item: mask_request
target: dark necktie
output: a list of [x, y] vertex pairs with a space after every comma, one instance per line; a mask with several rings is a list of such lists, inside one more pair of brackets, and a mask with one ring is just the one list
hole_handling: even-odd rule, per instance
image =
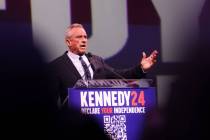
[[79, 60], [80, 60], [84, 70], [86, 80], [90, 80], [91, 79], [91, 75], [88, 67], [82, 57], [80, 55]]

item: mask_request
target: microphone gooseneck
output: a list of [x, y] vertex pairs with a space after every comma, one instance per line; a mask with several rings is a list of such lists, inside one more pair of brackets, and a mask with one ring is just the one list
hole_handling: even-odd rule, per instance
[[121, 75], [120, 74], [116, 72], [110, 67], [101, 59], [101, 61], [100, 61], [100, 57], [98, 57], [99, 59], [94, 59], [94, 55], [93, 57], [92, 53], [89, 52], [86, 54], [89, 60], [90, 64], [95, 72], [96, 72], [102, 68], [109, 72], [110, 72], [116, 77], [122, 80], [126, 83], [127, 83], [127, 82], [126, 78]]
[[113, 74], [117, 77], [122, 80], [126, 83], [128, 83], [127, 79], [118, 73], [116, 72], [111, 68], [107, 65], [105, 63], [105, 69], [112, 73]]

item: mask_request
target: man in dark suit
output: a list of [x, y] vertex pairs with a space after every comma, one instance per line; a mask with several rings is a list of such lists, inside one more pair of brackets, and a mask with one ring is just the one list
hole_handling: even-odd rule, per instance
[[73, 87], [77, 81], [77, 80], [82, 79], [109, 79], [118, 78], [136, 79], [143, 78], [148, 70], [153, 66], [156, 61], [157, 56], [158, 52], [155, 50], [147, 57], [143, 51], [143, 56], [138, 65], [132, 68], [120, 70], [117, 70], [107, 65], [101, 57], [94, 55], [90, 53], [86, 53], [87, 47], [87, 35], [85, 30], [81, 24], [74, 23], [67, 28], [65, 40], [69, 50], [62, 55], [51, 63], [51, 68], [53, 71], [53, 90], [57, 93], [57, 97], [60, 105], [66, 104], [67, 94], [67, 89]]

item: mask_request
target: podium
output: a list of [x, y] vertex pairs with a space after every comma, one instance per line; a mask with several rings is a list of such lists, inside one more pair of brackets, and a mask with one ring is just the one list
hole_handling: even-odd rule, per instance
[[106, 79], [101, 79], [99, 80], [92, 80], [86, 81], [80, 80], [76, 83], [74, 88], [69, 88], [68, 91], [69, 96], [68, 103], [69, 106], [79, 110], [83, 114], [89, 115], [95, 119], [98, 123], [100, 127], [104, 129], [105, 134], [106, 134], [113, 140], [140, 140], [144, 128], [145, 116], [151, 109], [155, 107], [157, 103], [156, 94], [156, 88], [151, 85], [151, 80], [147, 79], [129, 79], [131, 80], [113, 79], [108, 80]]

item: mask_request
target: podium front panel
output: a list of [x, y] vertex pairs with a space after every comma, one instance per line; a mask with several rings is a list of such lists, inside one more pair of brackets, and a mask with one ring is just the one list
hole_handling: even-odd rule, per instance
[[88, 115], [92, 116], [98, 123], [100, 127], [104, 129], [104, 131], [111, 139], [115, 140], [122, 139], [133, 140], [137, 140], [141, 139], [141, 136], [144, 128], [145, 116], [151, 109], [155, 107], [157, 103], [156, 94], [156, 88], [152, 87], [147, 88], [86, 88], [82, 89], [78, 88], [69, 88], [69, 98], [68, 103], [69, 107], [76, 109], [82, 113]]

